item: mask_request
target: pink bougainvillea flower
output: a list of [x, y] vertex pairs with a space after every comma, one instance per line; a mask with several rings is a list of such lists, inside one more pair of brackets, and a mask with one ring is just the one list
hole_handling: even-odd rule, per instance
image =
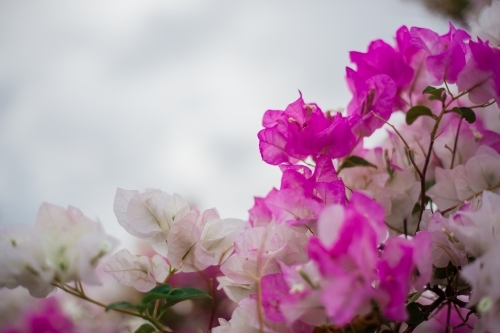
[[287, 143], [287, 139], [283, 133], [276, 127], [266, 128], [258, 132], [259, 143], [259, 147], [262, 158], [266, 163], [273, 165], [277, 165], [281, 163], [287, 162], [291, 162], [293, 163], [297, 161], [297, 159], [291, 158], [286, 151], [285, 147]]
[[393, 110], [393, 105], [397, 90], [396, 84], [388, 75], [382, 74], [373, 76], [367, 79], [363, 79], [353, 70], [348, 67], [346, 69], [347, 82], [353, 95], [353, 98], [347, 108], [350, 118], [350, 122], [354, 133], [360, 136], [369, 136], [377, 129], [383, 126], [384, 122], [373, 114], [383, 119], [388, 120]]
[[316, 230], [316, 223], [318, 215], [325, 205], [336, 203], [344, 204], [346, 199], [345, 188], [342, 180], [339, 179], [332, 162], [331, 158], [322, 155], [316, 159], [316, 167], [313, 174], [308, 167], [301, 165], [282, 164], [280, 167], [283, 172], [280, 190], [272, 189], [265, 198], [255, 198], [255, 203], [253, 208], [249, 210], [250, 216], [250, 221], [253, 226], [265, 225], [273, 221], [277, 223], [285, 223], [295, 226], [305, 227], [313, 232]]
[[391, 320], [403, 321], [407, 319], [407, 314], [405, 309], [406, 297], [410, 289], [410, 279], [414, 271], [413, 256], [414, 248], [412, 242], [406, 239], [398, 237], [392, 237], [384, 244], [384, 248], [378, 265], [379, 283], [378, 287], [386, 296], [383, 301], [379, 300], [379, 304], [385, 317]]
[[273, 189], [266, 198], [266, 204], [272, 213], [277, 223], [288, 223], [294, 225], [300, 225], [305, 224], [309, 225], [309, 222], [316, 220], [319, 213], [321, 211], [322, 205], [311, 197], [307, 198], [300, 189], [285, 189], [277, 190]]
[[304, 264], [288, 266], [281, 262], [280, 265], [283, 277], [289, 287], [286, 295], [280, 299], [280, 309], [289, 326], [300, 321], [313, 326], [320, 326], [326, 324], [328, 320], [321, 301], [321, 296], [322, 292], [320, 287], [322, 279], [315, 261], [310, 261]]
[[[345, 206], [333, 205], [326, 207], [322, 212], [319, 219], [317, 237], [312, 237], [309, 244], [308, 251], [309, 257], [317, 263], [325, 282], [321, 299], [328, 315], [335, 325], [345, 325], [356, 316], [368, 313], [371, 309], [371, 302], [378, 297], [378, 291], [374, 288], [373, 283], [377, 277], [376, 272], [378, 252], [377, 245], [387, 237], [387, 230], [383, 221], [384, 213], [383, 208], [376, 202], [360, 193], [354, 192], [350, 201]], [[336, 297], [330, 297], [331, 293], [335, 293]]]
[[264, 115], [263, 124], [265, 128], [258, 133], [260, 153], [264, 161], [270, 164], [276, 165], [287, 162], [294, 163], [309, 156], [315, 158], [321, 155], [325, 155], [331, 158], [338, 158], [347, 155], [355, 143], [355, 138], [352, 133], [347, 119], [338, 114], [334, 116], [325, 115], [316, 104], [306, 104], [301, 96], [283, 111], [269, 110]]
[[264, 276], [268, 274], [278, 273], [280, 270], [278, 263], [280, 261], [288, 265], [292, 265], [306, 262], [307, 258], [306, 249], [308, 238], [304, 233], [294, 230], [285, 224], [277, 224], [271, 223], [264, 226], [251, 228], [243, 231], [240, 235], [236, 237], [234, 244], [235, 248], [234, 254], [229, 257], [221, 266], [221, 271], [229, 278], [236, 283], [245, 284], [250, 284], [255, 283], [260, 276]]
[[425, 50], [428, 55], [426, 59], [426, 64], [427, 70], [431, 75], [431, 84], [436, 85], [440, 85], [445, 81], [448, 83], [455, 83], [460, 72], [464, 69], [465, 65], [467, 49], [467, 44], [464, 42], [470, 38], [469, 34], [463, 30], [457, 29], [450, 23], [450, 29], [448, 33], [441, 36], [429, 29], [413, 27], [410, 31], [413, 45], [416, 45]]
[[320, 155], [324, 155], [333, 158], [339, 158], [347, 155], [355, 143], [355, 138], [351, 131], [348, 120], [340, 114], [327, 118], [315, 104], [304, 106], [304, 113], [311, 114], [302, 125], [298, 122], [290, 121], [289, 128], [290, 138], [287, 144], [286, 149], [290, 156], [300, 159], [310, 156], [316, 157]]
[[486, 103], [493, 99], [499, 104], [500, 102], [500, 49], [491, 47], [488, 42], [484, 42], [478, 38], [478, 42], [470, 41], [469, 44], [471, 54], [464, 69], [460, 74], [457, 81], [457, 85], [460, 91], [469, 91], [469, 98], [473, 103], [480, 104]]
[[313, 176], [314, 184], [314, 193], [315, 197], [321, 199], [325, 205], [334, 204], [343, 204], [346, 202], [345, 187], [343, 181], [339, 179], [336, 172], [331, 159], [325, 156], [321, 156], [316, 160], [316, 164]]
[[248, 298], [241, 301], [238, 306], [234, 311], [231, 317], [231, 320], [219, 319], [220, 325], [212, 330], [213, 333], [231, 333], [235, 332], [248, 333], [257, 333], [261, 332], [270, 333], [311, 333], [314, 327], [311, 327], [307, 330], [295, 330], [288, 327], [282, 322], [276, 322], [266, 317], [259, 321], [259, 306], [257, 300], [254, 298]]
[[381, 40], [375, 40], [369, 45], [367, 53], [352, 51], [350, 53], [350, 60], [357, 65], [357, 73], [362, 79], [366, 80], [372, 77], [380, 74], [384, 74], [390, 77], [394, 82], [398, 89], [410, 83], [414, 74], [412, 69], [404, 60], [401, 53], [395, 50], [393, 47]]
[[254, 197], [254, 205], [249, 211], [249, 221], [252, 227], [264, 226], [270, 223], [273, 218], [271, 210], [267, 206], [265, 202], [265, 198]]
[[282, 313], [280, 307], [280, 301], [287, 296], [289, 291], [289, 287], [281, 273], [267, 275], [261, 278], [262, 305], [264, 309], [266, 316], [270, 319], [274, 321], [284, 321], [285, 318]]

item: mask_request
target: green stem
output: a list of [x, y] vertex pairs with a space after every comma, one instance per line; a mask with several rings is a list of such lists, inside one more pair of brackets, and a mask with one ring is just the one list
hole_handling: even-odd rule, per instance
[[[103, 303], [93, 299], [87, 296], [84, 292], [80, 282], [79, 286], [82, 290], [78, 290], [70, 286], [57, 283], [53, 283], [54, 286], [72, 295], [89, 302], [104, 308], [108, 306]], [[153, 318], [148, 315], [144, 315], [140, 313], [125, 309], [115, 308], [114, 311], [133, 316], [141, 318], [148, 321], [158, 330], [163, 332], [165, 328], [159, 321]]]

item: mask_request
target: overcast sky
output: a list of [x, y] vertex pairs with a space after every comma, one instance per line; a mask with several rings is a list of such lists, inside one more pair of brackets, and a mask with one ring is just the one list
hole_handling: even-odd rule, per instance
[[116, 188], [134, 189], [159, 188], [169, 193], [178, 193], [203, 209], [217, 207], [222, 217], [247, 218], [247, 211], [253, 204], [253, 196], [264, 196], [274, 186], [279, 186], [280, 170], [261, 161], [256, 134], [261, 127], [261, 115], [268, 109], [282, 109], [297, 98], [299, 88], [307, 102], [317, 102], [324, 110], [344, 107], [350, 99], [344, 80], [349, 50], [365, 51], [370, 40], [381, 38], [391, 42], [397, 28], [403, 25], [428, 27], [443, 33], [447, 31], [447, 22], [429, 14], [417, 4], [401, 0], [257, 1], [216, 0], [142, 1], [44, 1], [0, 0], [0, 226], [12, 223], [34, 223], [38, 207], [45, 201], [63, 206], [74, 205], [90, 217], [100, 219], [107, 230], [119, 237], [125, 235], [116, 221], [112, 208]]

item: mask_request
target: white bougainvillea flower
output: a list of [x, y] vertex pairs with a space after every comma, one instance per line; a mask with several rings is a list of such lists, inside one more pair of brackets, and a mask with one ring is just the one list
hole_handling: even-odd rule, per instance
[[432, 213], [430, 210], [425, 210], [423, 213], [421, 225], [422, 229], [428, 231], [432, 241], [431, 250], [432, 258], [432, 262], [435, 267], [447, 267], [449, 262], [458, 267], [462, 266], [468, 263], [467, 253], [464, 248], [464, 243], [457, 239], [456, 230], [467, 221], [460, 219], [455, 219], [443, 217], [439, 212]]
[[228, 258], [221, 266], [221, 271], [230, 279], [236, 283], [247, 285], [255, 284], [261, 276], [280, 272], [279, 261], [287, 265], [293, 265], [307, 262], [308, 258], [306, 251], [306, 247], [308, 242], [308, 236], [301, 232], [296, 231], [290, 226], [283, 224], [276, 225], [271, 223], [265, 227], [257, 227], [245, 230], [235, 239], [235, 253]]
[[478, 257], [483, 255], [500, 242], [500, 196], [489, 191], [483, 192], [480, 206], [477, 210], [463, 211], [459, 212], [459, 216], [464, 216], [470, 222], [465, 225], [460, 225], [455, 228], [456, 238], [460, 240], [464, 245], [469, 257]]
[[183, 198], [176, 194], [172, 196], [160, 190], [148, 190], [142, 194], [134, 190], [126, 190], [118, 188], [116, 194], [114, 204], [114, 211], [120, 225], [133, 236], [146, 240], [154, 246], [156, 251], [164, 256], [168, 255], [168, 248], [166, 242], [168, 234], [173, 224], [177, 222], [191, 211], [187, 202]]
[[167, 242], [169, 249], [168, 258], [174, 268], [187, 272], [203, 270], [212, 265], [221, 265], [229, 256], [233, 251], [235, 238], [243, 231], [248, 222], [237, 219], [220, 219], [219, 215], [215, 209], [206, 210], [193, 224], [193, 220], [186, 218], [173, 225], [167, 238]]
[[452, 169], [445, 170], [440, 168], [436, 168], [436, 184], [426, 192], [441, 211], [459, 204], [469, 198], [473, 198], [475, 194], [492, 187], [497, 186], [500, 182], [500, 156], [497, 152], [490, 148], [482, 145], [477, 151], [475, 156], [471, 158], [463, 165], [459, 165]]
[[213, 333], [231, 333], [235, 332], [242, 333], [257, 333], [261, 332], [270, 333], [283, 333], [294, 332], [294, 330], [290, 330], [290, 328], [286, 326], [284, 322], [275, 322], [264, 316], [261, 323], [259, 323], [258, 306], [257, 300], [250, 298], [248, 298], [241, 301], [233, 312], [230, 322], [221, 318], [219, 319], [220, 325], [212, 330]]
[[472, 287], [472, 293], [469, 302], [471, 306], [475, 304], [476, 310], [482, 315], [475, 327], [474, 332], [493, 332], [497, 331], [500, 324], [500, 281], [498, 277], [500, 274], [500, 262], [498, 259], [498, 254], [500, 250], [500, 243], [498, 243], [482, 256], [478, 258], [471, 264], [463, 268], [461, 272], [461, 277], [465, 279]]
[[88, 218], [78, 209], [71, 206], [67, 209], [52, 204], [44, 203], [40, 208], [35, 226], [31, 227], [12, 226], [7, 228], [0, 233], [0, 250], [3, 254], [0, 258], [0, 287], [14, 288], [20, 286], [27, 288], [34, 297], [47, 297], [54, 289], [52, 283], [67, 283], [73, 281], [79, 281], [94, 285], [100, 283], [94, 271], [100, 259], [113, 248], [116, 242], [113, 238], [105, 234], [99, 223]]
[[245, 227], [247, 222], [237, 219], [221, 219], [216, 209], [209, 209], [201, 213], [195, 206], [191, 209], [188, 203], [180, 196], [176, 194], [172, 196], [159, 190], [149, 190], [142, 194], [136, 191], [117, 189], [114, 206], [114, 210], [119, 223], [131, 234], [149, 242], [157, 252], [167, 258], [174, 269], [189, 272], [202, 270], [212, 265], [219, 265], [227, 259], [232, 252], [234, 239]]
[[155, 287], [157, 282], [160, 283], [165, 280], [169, 273], [169, 266], [166, 260], [159, 255], [155, 255], [151, 258], [144, 256], [132, 255], [127, 249], [122, 249], [107, 260], [103, 267], [104, 272], [114, 277], [121, 285], [132, 286], [141, 292], [146, 292]]
[[54, 279], [55, 271], [45, 264], [45, 256], [41, 240], [37, 238], [34, 228], [30, 226], [20, 225], [11, 225], [0, 230], [0, 262], [0, 288], [5, 287], [12, 289], [21, 286], [28, 289], [30, 294], [35, 297], [45, 297], [52, 293], [55, 289], [50, 282]]
[[238, 303], [244, 299], [250, 297], [250, 295], [257, 293], [257, 286], [253, 283], [249, 284], [245, 284], [237, 283], [225, 276], [220, 276], [216, 278], [219, 283], [217, 290], [223, 289], [228, 298], [232, 300], [233, 302]]

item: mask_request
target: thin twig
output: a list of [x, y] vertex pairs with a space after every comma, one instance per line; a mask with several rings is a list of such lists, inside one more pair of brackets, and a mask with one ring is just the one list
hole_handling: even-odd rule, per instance
[[495, 100], [493, 100], [493, 101], [482, 104], [471, 106], [467, 107], [471, 109], [478, 108], [482, 108], [487, 107], [495, 103]]
[[215, 316], [216, 312], [216, 297], [214, 287], [213, 278], [209, 278], [209, 287], [212, 299], [211, 309], [211, 313], [210, 318], [209, 327], [207, 332], [210, 333], [212, 329]]
[[454, 143], [452, 154], [452, 158], [451, 162], [450, 169], [453, 169], [456, 153], [457, 146], [459, 134], [460, 133], [460, 129], [462, 122], [463, 118], [460, 118], [455, 138]]
[[453, 328], [450, 326], [451, 312], [451, 304], [449, 301], [448, 305], [447, 314], [446, 327], [446, 331], [447, 333], [451, 333], [453, 332]]
[[459, 207], [465, 203], [465, 201], [469, 201], [473, 199], [477, 196], [481, 195], [484, 191], [489, 191], [500, 187], [500, 183], [497, 184], [477, 192], [468, 197], [455, 205], [452, 206], [442, 211], [437, 211], [439, 212], [443, 215]]
[[466, 326], [471, 329], [473, 329], [473, 327], [468, 324], [466, 319], [465, 319], [461, 313], [459, 308], [456, 303], [453, 303], [455, 310], [459, 316], [462, 321], [462, 324], [458, 325], [452, 328], [454, 328], [454, 329], [458, 328], [462, 326]]
[[[59, 283], [53, 283], [54, 286], [72, 295], [94, 304], [107, 309], [107, 305], [103, 303], [93, 299], [87, 296], [83, 291], [83, 287], [81, 291], [68, 285], [64, 285]], [[164, 330], [164, 326], [154, 318], [153, 318], [148, 315], [144, 315], [140, 313], [132, 311], [125, 309], [118, 308], [114, 308], [111, 310], [118, 312], [137, 317], [141, 318], [148, 321], [152, 324], [159, 330], [163, 332]]]
[[400, 138], [407, 149], [409, 158], [413, 166], [420, 177], [422, 176], [422, 174], [420, 170], [416, 164], [411, 153], [412, 149], [411, 149], [406, 141], [396, 128], [394, 125], [390, 124], [390, 123], [379, 116], [377, 114], [373, 113], [374, 116], [379, 119], [392, 128], [395, 132]]
[[159, 299], [155, 301], [155, 304], [152, 316], [154, 317], [152, 318], [157, 318], [158, 309], [159, 307], [160, 301]]
[[421, 189], [420, 200], [421, 206], [416, 232], [420, 231], [420, 225], [422, 218], [423, 213], [425, 209], [425, 196], [426, 192], [425, 183], [425, 178], [426, 174], [430, 161], [430, 159], [434, 143], [437, 136], [436, 135], [440, 122], [446, 112], [446, 109], [456, 100], [470, 91], [471, 90], [467, 90], [455, 96], [451, 95], [452, 97], [447, 104], [443, 99], [442, 104], [443, 104], [442, 109], [439, 115], [436, 120], [433, 128], [430, 135], [431, 136], [428, 149], [420, 179], [421, 183]]

